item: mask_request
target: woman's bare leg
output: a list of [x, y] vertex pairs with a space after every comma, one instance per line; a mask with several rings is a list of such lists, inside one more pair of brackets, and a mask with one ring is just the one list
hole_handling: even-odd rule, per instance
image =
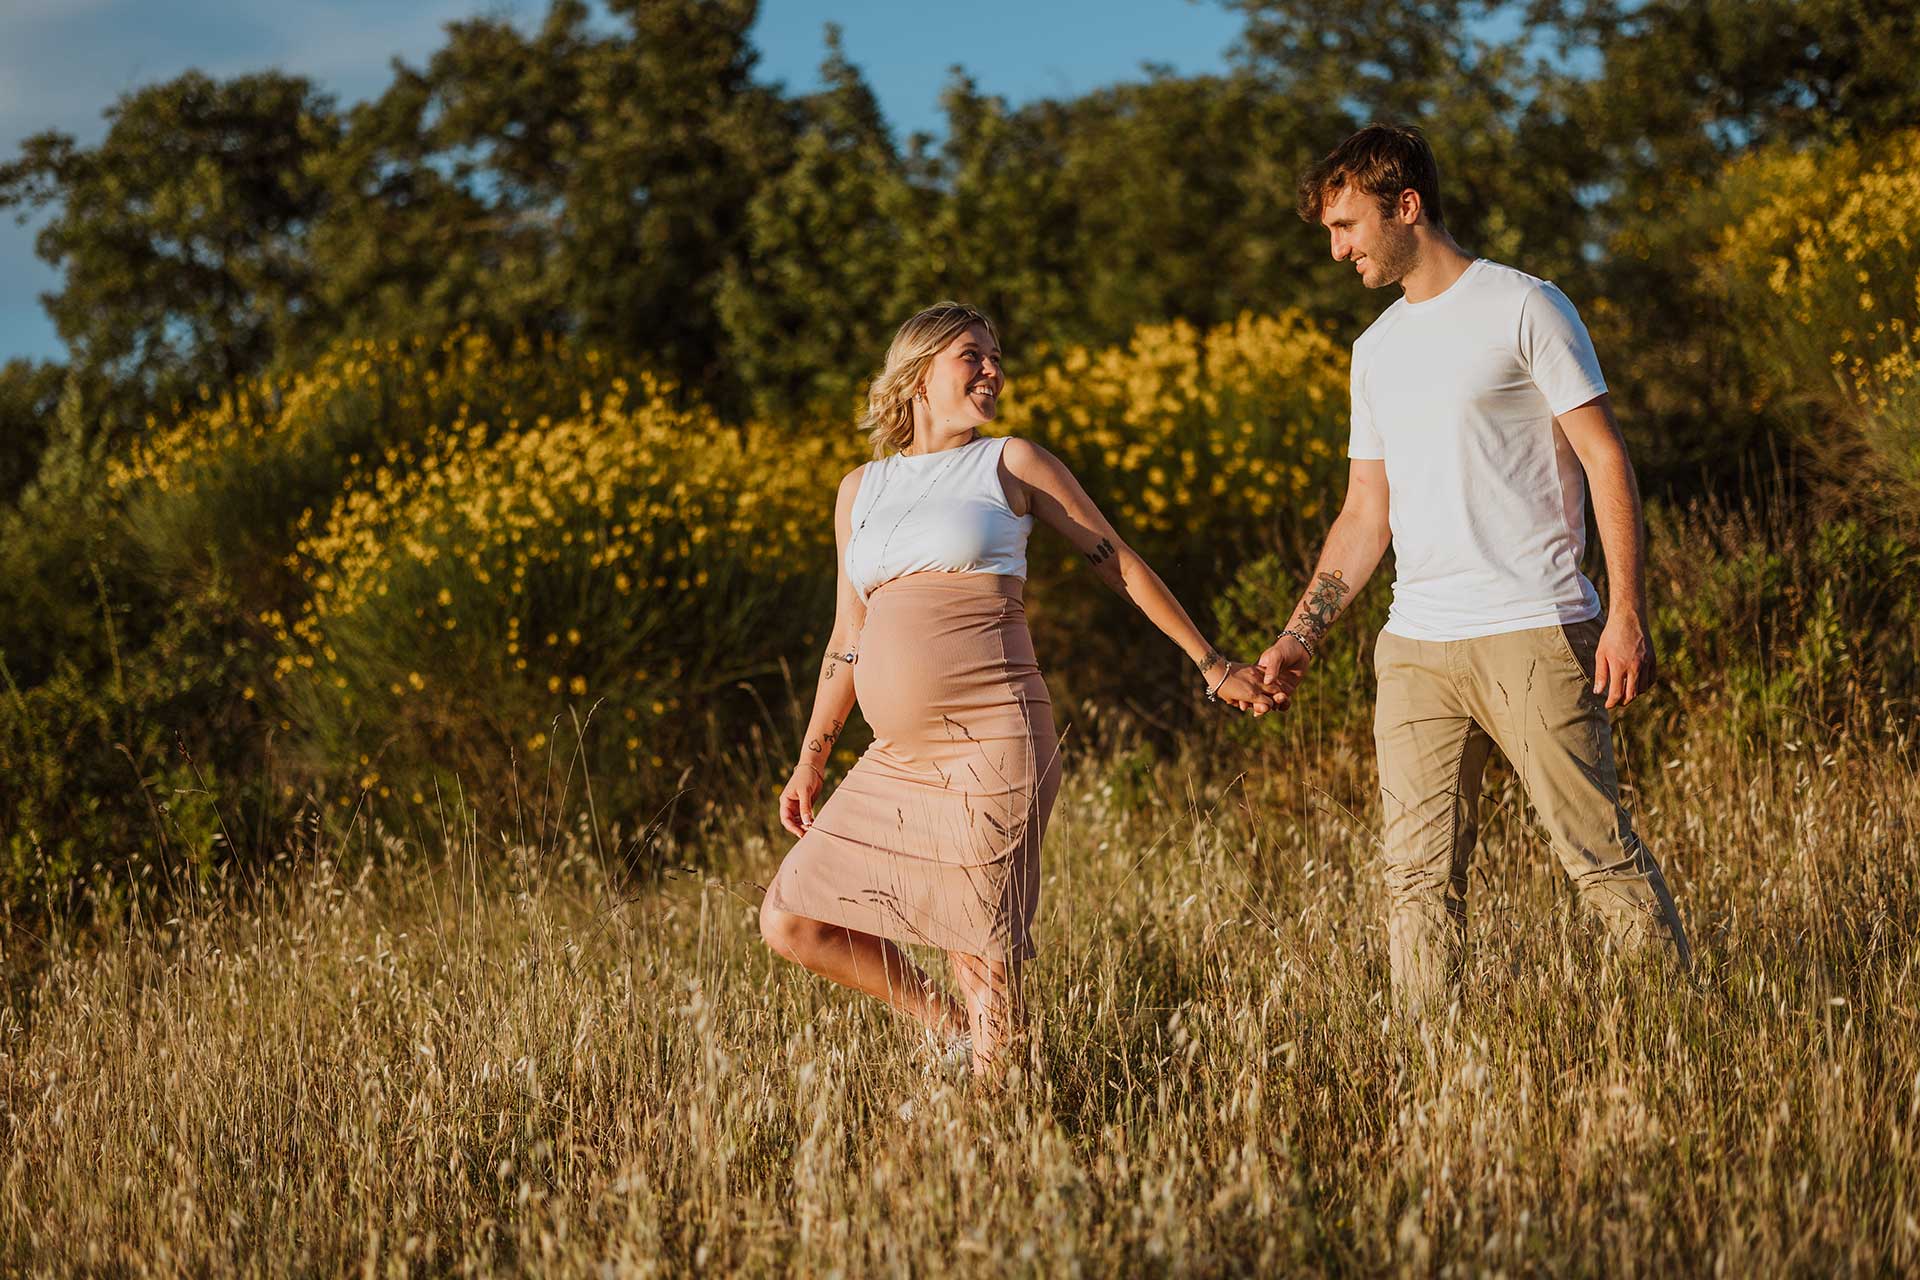
[[973, 1042], [973, 1069], [976, 1076], [998, 1078], [1011, 1064], [1013, 1055], [1009, 1050], [1025, 1026], [1025, 1009], [1021, 991], [1020, 962], [1012, 959], [994, 960], [961, 953], [949, 953], [950, 965], [965, 1005]]
[[775, 953], [837, 983], [876, 998], [942, 1035], [955, 1035], [967, 1030], [967, 1014], [953, 998], [935, 988], [928, 977], [901, 949], [886, 939], [780, 910], [763, 903], [760, 918], [761, 936]]

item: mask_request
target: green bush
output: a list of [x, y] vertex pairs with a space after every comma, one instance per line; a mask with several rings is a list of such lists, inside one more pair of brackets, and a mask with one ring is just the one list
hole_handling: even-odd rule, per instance
[[1920, 130], [1906, 130], [1872, 141], [1811, 150], [1765, 151], [1730, 165], [1705, 199], [1724, 212], [1725, 225], [1708, 269], [1734, 305], [1739, 324], [1731, 339], [1744, 347], [1762, 392], [1809, 401], [1823, 410], [1805, 449], [1841, 499], [1913, 529], [1920, 521], [1920, 241], [1911, 230], [1920, 220]]

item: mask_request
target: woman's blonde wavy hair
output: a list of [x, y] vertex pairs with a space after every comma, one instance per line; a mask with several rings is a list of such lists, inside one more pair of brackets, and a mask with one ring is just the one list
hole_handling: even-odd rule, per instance
[[904, 450], [913, 443], [912, 400], [935, 356], [967, 329], [977, 324], [984, 327], [997, 344], [999, 338], [990, 319], [978, 309], [955, 301], [942, 301], [917, 312], [899, 328], [888, 349], [882, 371], [870, 384], [867, 409], [859, 425], [871, 438], [874, 459]]

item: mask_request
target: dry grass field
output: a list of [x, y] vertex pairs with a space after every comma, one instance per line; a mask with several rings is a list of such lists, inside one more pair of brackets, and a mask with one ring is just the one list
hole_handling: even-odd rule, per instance
[[1568, 891], [1511, 781], [1495, 778], [1474, 886], [1475, 943], [1464, 1001], [1422, 1026], [1387, 1016], [1379, 886], [1363, 796], [1371, 761], [1330, 747], [1312, 770], [1269, 755], [1247, 776], [1123, 755], [1075, 762], [1050, 835], [1030, 1049], [1010, 1088], [990, 1093], [941, 1074], [906, 1025], [771, 958], [754, 932], [758, 889], [782, 850], [768, 812], [718, 810], [682, 842], [647, 849], [654, 876], [608, 873], [630, 857], [577, 834], [531, 838], [511, 854], [449, 814], [428, 859], [364, 829], [309, 840], [257, 890], [237, 884], [75, 931], [8, 927], [9, 999], [0, 1014], [0, 1269], [12, 1274], [302, 1275], [771, 1273], [871, 1275], [1250, 1274], [1884, 1274], [1920, 1268], [1920, 1033], [1916, 1023], [1920, 782], [1899, 758], [1694, 727], [1686, 751], [1635, 788], [1640, 826], [1666, 862], [1700, 956], [1693, 990], [1620, 966], [1570, 910]]

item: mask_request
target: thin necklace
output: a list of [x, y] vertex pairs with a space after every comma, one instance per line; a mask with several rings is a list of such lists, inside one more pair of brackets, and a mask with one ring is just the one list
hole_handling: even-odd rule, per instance
[[[887, 534], [876, 562], [876, 570], [885, 572], [886, 558], [894, 534], [917, 507], [937, 486], [946, 473], [957, 463], [959, 454], [984, 438], [976, 431], [974, 439], [949, 451], [956, 456], [947, 461], [894, 522]], [[867, 511], [849, 538], [849, 560], [853, 544], [865, 527], [884, 495], [883, 488], [876, 492], [872, 502], [868, 504]], [[881, 477], [884, 485], [886, 472], [882, 470]], [[895, 456], [925, 456], [900, 454]]]

